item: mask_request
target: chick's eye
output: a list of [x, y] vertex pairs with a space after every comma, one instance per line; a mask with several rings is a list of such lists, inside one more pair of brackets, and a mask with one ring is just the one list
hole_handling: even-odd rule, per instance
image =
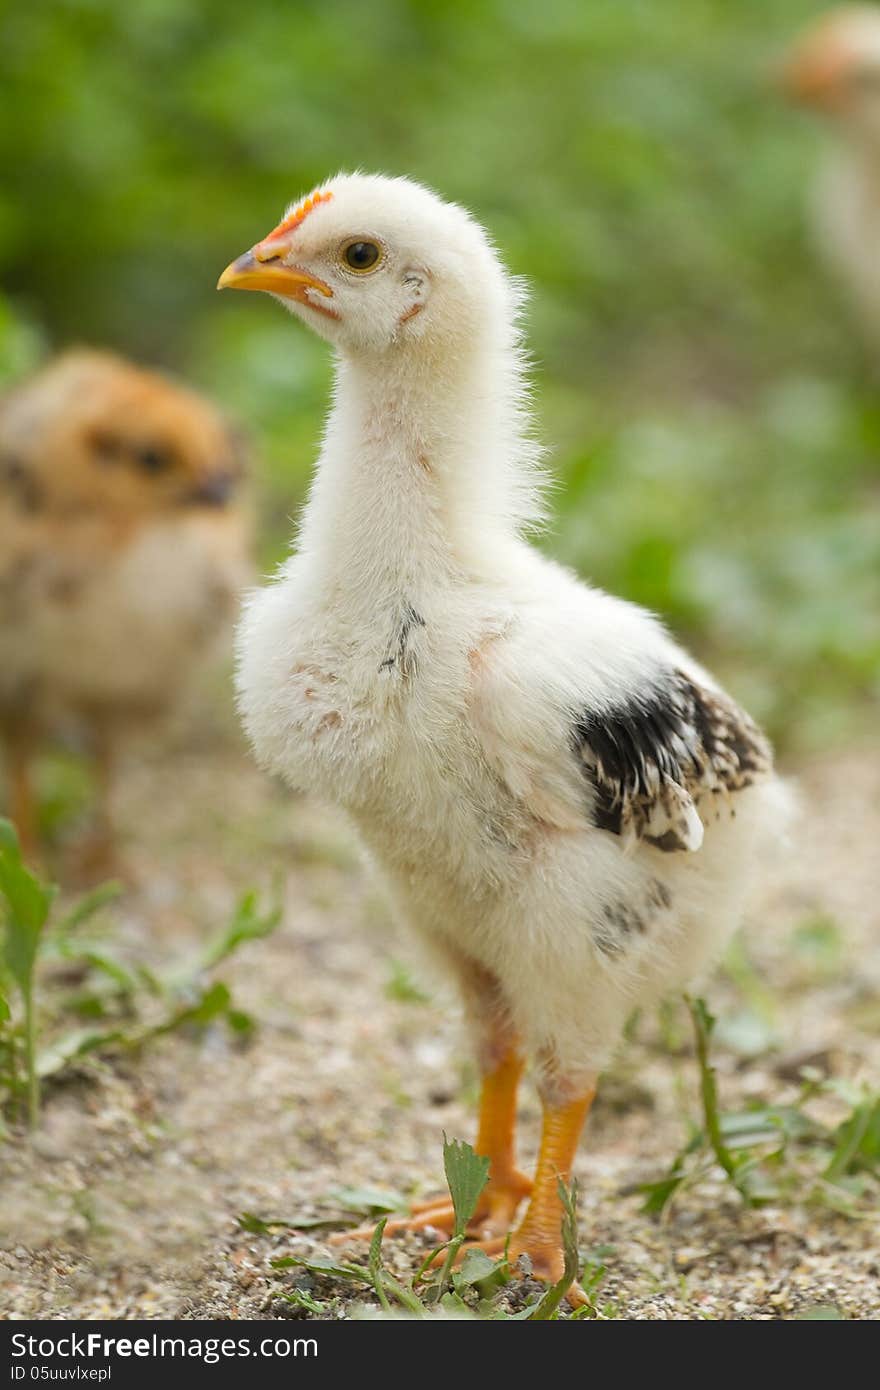
[[356, 272], [363, 273], [375, 268], [381, 257], [380, 247], [375, 242], [364, 240], [357, 240], [347, 244], [343, 250], [343, 260], [347, 267]]
[[163, 472], [170, 466], [171, 460], [168, 452], [159, 447], [148, 445], [137, 448], [135, 456], [138, 465], [145, 473], [156, 474]]

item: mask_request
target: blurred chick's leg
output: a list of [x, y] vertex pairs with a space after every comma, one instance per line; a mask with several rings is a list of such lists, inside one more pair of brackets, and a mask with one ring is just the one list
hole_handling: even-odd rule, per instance
[[524, 1065], [524, 1059], [499, 980], [493, 973], [474, 960], [459, 958], [455, 963], [467, 1015], [475, 1042], [482, 1083], [476, 1151], [490, 1159], [489, 1181], [482, 1195], [473, 1223], [481, 1237], [504, 1234], [509, 1230], [521, 1201], [532, 1189], [531, 1179], [517, 1169], [515, 1161], [515, 1139], [517, 1092]]
[[26, 860], [33, 860], [38, 853], [39, 845], [37, 806], [31, 771], [33, 748], [29, 738], [19, 735], [12, 735], [7, 742], [7, 762], [10, 817], [16, 828], [23, 855]]

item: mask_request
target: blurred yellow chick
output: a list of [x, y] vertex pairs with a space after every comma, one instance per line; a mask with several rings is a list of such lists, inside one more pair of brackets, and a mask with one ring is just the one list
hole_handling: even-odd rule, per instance
[[94, 850], [108, 858], [112, 839], [107, 797], [114, 751], [132, 728], [176, 709], [197, 671], [228, 642], [241, 591], [249, 576], [247, 519], [239, 497], [242, 474], [241, 452], [227, 422], [208, 401], [160, 376], [105, 353], [79, 349], [63, 355], [0, 400], [0, 739], [5, 755], [9, 810], [28, 853], [38, 842], [30, 764], [40, 742], [71, 730], [86, 738], [95, 759], [99, 796]]
[[814, 237], [819, 251], [850, 302], [875, 361], [880, 359], [880, 80], [880, 5], [853, 5], [833, 9], [812, 22], [792, 47], [780, 73], [789, 99], [811, 109], [824, 119], [832, 139], [812, 190], [810, 213]]

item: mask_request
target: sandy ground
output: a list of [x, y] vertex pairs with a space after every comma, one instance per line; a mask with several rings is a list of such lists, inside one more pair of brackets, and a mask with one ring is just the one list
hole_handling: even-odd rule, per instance
[[[159, 962], [185, 952], [224, 923], [241, 889], [284, 875], [285, 921], [272, 937], [248, 945], [216, 972], [260, 1023], [252, 1043], [240, 1049], [219, 1026], [197, 1039], [173, 1033], [138, 1056], [113, 1061], [52, 1089], [34, 1142], [15, 1135], [0, 1150], [0, 1308], [5, 1317], [227, 1318], [303, 1316], [277, 1296], [292, 1280], [271, 1270], [268, 1260], [286, 1252], [322, 1251], [321, 1231], [246, 1236], [234, 1219], [242, 1210], [291, 1221], [336, 1211], [331, 1190], [343, 1184], [425, 1194], [439, 1187], [442, 1134], [472, 1138], [474, 1085], [452, 1007], [440, 997], [424, 1004], [390, 997], [393, 960], [408, 956], [343, 828], [330, 814], [287, 795], [253, 769], [244, 754], [205, 754], [133, 771], [125, 780], [120, 808], [134, 885], [118, 909], [120, 946], [132, 956]], [[880, 1223], [795, 1204], [745, 1211], [730, 1188], [713, 1178], [686, 1194], [661, 1223], [641, 1214], [636, 1184], [661, 1176], [685, 1137], [687, 1117], [697, 1115], [694, 1061], [661, 1041], [656, 1020], [647, 1019], [607, 1079], [579, 1156], [582, 1248], [603, 1247], [608, 1272], [599, 1298], [612, 1314], [629, 1318], [789, 1318], [830, 1303], [846, 1318], [880, 1316]], [[799, 769], [806, 815], [791, 856], [751, 912], [746, 939], [754, 969], [751, 989], [770, 992], [777, 1042], [753, 1058], [721, 1042], [716, 1057], [724, 1104], [792, 1098], [798, 1063], [808, 1059], [834, 1076], [880, 1082], [880, 900], [877, 859], [880, 825], [880, 757], [862, 749]], [[818, 964], [794, 945], [819, 914], [841, 933], [840, 960]], [[333, 1316], [345, 1316], [366, 1292], [298, 1276]], [[708, 991], [715, 1012], [736, 1024], [744, 992], [723, 972]], [[522, 1102], [521, 1158], [529, 1164], [536, 1148], [538, 1107], [528, 1086]], [[392, 1244], [391, 1264], [411, 1271], [420, 1246], [410, 1237]]]

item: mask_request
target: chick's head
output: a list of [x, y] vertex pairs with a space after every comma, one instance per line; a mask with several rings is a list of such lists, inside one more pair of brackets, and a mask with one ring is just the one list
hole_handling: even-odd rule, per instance
[[27, 476], [32, 507], [70, 515], [85, 512], [101, 512], [134, 519], [156, 517], [199, 508], [222, 509], [232, 502], [243, 473], [242, 449], [235, 432], [208, 401], [160, 376], [108, 355], [88, 352], [69, 353], [28, 383], [14, 412], [10, 411], [9, 450]]
[[338, 176], [289, 208], [277, 227], [224, 271], [217, 287], [268, 291], [323, 337], [348, 355], [381, 354], [424, 343], [448, 350], [474, 334], [488, 321], [504, 321], [515, 295], [484, 230], [464, 209], [444, 201], [424, 187], [406, 179], [358, 174]]
[[802, 34], [787, 57], [782, 70], [783, 87], [792, 100], [818, 111], [853, 133], [880, 144], [880, 6], [856, 5], [837, 8], [825, 14]]

